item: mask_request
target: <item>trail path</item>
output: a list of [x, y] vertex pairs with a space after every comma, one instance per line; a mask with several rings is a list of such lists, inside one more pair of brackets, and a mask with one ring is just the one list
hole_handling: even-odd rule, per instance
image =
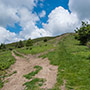
[[[6, 78], [7, 81], [8, 79], [8, 81], [1, 90], [24, 90], [25, 87], [23, 85], [24, 83], [28, 81], [28, 80], [23, 77], [23, 75], [27, 74], [33, 71], [34, 70], [34, 66], [38, 65], [42, 67], [43, 69], [36, 75], [34, 76], [38, 78], [42, 78], [46, 79], [46, 80], [45, 84], [40, 88], [44, 88], [46, 90], [51, 88], [55, 85], [56, 81], [57, 73], [57, 68], [59, 67], [51, 65], [50, 64], [50, 63], [48, 59], [49, 58], [41, 59], [43, 58], [38, 58], [36, 54], [36, 56], [34, 55], [35, 56], [31, 55], [27, 55], [27, 56], [25, 55], [24, 57], [28, 57], [27, 58], [23, 58], [16, 56], [12, 51], [12, 56], [14, 56], [16, 60], [16, 63], [11, 66], [9, 70], [10, 72], [17, 71], [17, 73], [16, 73], [11, 76]], [[28, 58], [28, 60], [26, 59]]]

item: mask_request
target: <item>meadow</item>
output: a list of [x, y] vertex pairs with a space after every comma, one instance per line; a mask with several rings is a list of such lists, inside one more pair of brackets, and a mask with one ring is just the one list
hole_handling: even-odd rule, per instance
[[[61, 86], [63, 85], [64, 81], [66, 82], [65, 85], [66, 90], [90, 90], [90, 50], [87, 46], [81, 45], [80, 46], [80, 42], [77, 40], [75, 38], [74, 34], [70, 34], [66, 36], [63, 36], [63, 38], [59, 40], [58, 39], [58, 44], [56, 44], [57, 41], [54, 39], [50, 40], [46, 42], [42, 42], [44, 41], [41, 39], [37, 42], [33, 44], [35, 45], [29, 47], [17, 48], [15, 50], [21, 53], [26, 54], [36, 54], [44, 52], [48, 52], [49, 53], [40, 56], [40, 57], [45, 58], [49, 57], [47, 58], [50, 60], [50, 64], [58, 66], [58, 69], [57, 82], [53, 88], [49, 90], [61, 90]], [[3, 81], [1, 77], [5, 75], [6, 73], [6, 69], [8, 69], [11, 65], [11, 64], [15, 63], [15, 59], [14, 58], [11, 54], [11, 51], [2, 51], [4, 52], [0, 52], [0, 89], [3, 85]], [[36, 83], [38, 82], [42, 83], [40, 84], [41, 86], [44, 81], [41, 79], [36, 78], [31, 81], [32, 82], [26, 82], [24, 85], [28, 88], [25, 90], [29, 90], [30, 87], [34, 88], [34, 90], [36, 90], [38, 86], [37, 85]], [[32, 77], [33, 76], [41, 70], [41, 68], [40, 68], [34, 72], [32, 72], [26, 75], [23, 76], [27, 78], [27, 79], [31, 79]], [[14, 52], [17, 56], [21, 56], [18, 54], [17, 54], [14, 50]], [[49, 52], [52, 48], [54, 51]]]
[[15, 58], [12, 56], [11, 51], [2, 51], [4, 52], [0, 52], [0, 88], [3, 87], [4, 82], [3, 81], [4, 78], [7, 73], [6, 69], [8, 69], [11, 65], [15, 63]]
[[50, 61], [51, 64], [59, 66], [58, 67], [58, 69], [57, 82], [53, 89], [50, 90], [60, 90], [60, 86], [62, 86], [65, 80], [66, 82], [66, 86], [65, 84], [66, 90], [90, 90], [90, 49], [88, 47], [80, 45], [80, 42], [76, 40], [75, 39], [74, 35], [70, 35], [65, 37], [59, 42], [59, 43], [56, 50], [52, 52], [50, 52], [47, 54], [42, 56], [40, 56], [44, 58], [48, 57]]
[[55, 48], [52, 43], [48, 42], [46, 42], [40, 41], [40, 42], [35, 44], [35, 45], [28, 47], [26, 47], [15, 49], [19, 52], [25, 54], [36, 54], [50, 50]]

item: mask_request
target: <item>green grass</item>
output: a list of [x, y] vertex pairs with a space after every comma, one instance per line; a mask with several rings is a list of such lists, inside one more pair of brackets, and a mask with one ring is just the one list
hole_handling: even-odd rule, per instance
[[[38, 43], [36, 42], [41, 42], [45, 39], [49, 40], [48, 41], [55, 38], [56, 37], [43, 37], [39, 38], [33, 39], [33, 44]], [[11, 49], [9, 48], [16, 49], [15, 45], [16, 47], [16, 42], [8, 44], [6, 44], [6, 46], [7, 50]], [[25, 47], [27, 40], [24, 40], [23, 43]]]
[[11, 65], [15, 63], [15, 59], [12, 55], [10, 51], [7, 51], [0, 53], [0, 89], [2, 87], [4, 82], [2, 80], [3, 78], [1, 77], [4, 77], [6, 73], [6, 71], [5, 70], [9, 68]]
[[30, 80], [31, 78], [32, 80], [23, 84], [26, 86], [25, 89], [26, 90], [40, 90], [40, 88], [38, 87], [42, 86], [45, 80], [44, 79], [34, 78], [33, 80], [32, 77], [33, 79], [33, 75], [34, 77], [37, 73], [38, 75], [38, 72], [43, 68], [40, 66], [35, 66], [34, 68], [37, 70], [33, 71], [30, 73], [26, 75], [24, 75], [25, 78], [29, 80]]
[[0, 70], [3, 70], [8, 69], [11, 65], [15, 63], [15, 58], [12, 56], [10, 51], [7, 51], [7, 52], [1, 55], [0, 56]]
[[23, 58], [25, 57], [15, 51], [13, 51], [16, 56], [23, 57]]
[[34, 79], [28, 82], [24, 83], [25, 87], [26, 86], [25, 90], [42, 90], [38, 87], [42, 86], [45, 81], [44, 79], [34, 78]]
[[27, 79], [30, 79], [37, 74], [38, 74], [38, 72], [43, 68], [40, 66], [35, 66], [34, 68], [37, 70], [33, 71], [30, 73], [26, 75], [23, 76]]
[[26, 47], [18, 49], [16, 50], [19, 52], [25, 54], [35, 54], [39, 53], [50, 50], [50, 49], [55, 48], [52, 43], [47, 42], [43, 43], [45, 42], [41, 42], [38, 44], [33, 46], [28, 48], [28, 50]]
[[1, 79], [0, 81], [0, 88], [2, 88], [4, 84]]
[[58, 67], [58, 69], [57, 82], [54, 88], [50, 90], [60, 90], [60, 86], [63, 84], [63, 80], [66, 80], [66, 90], [73, 90], [71, 89], [78, 90], [90, 90], [90, 49], [88, 47], [79, 45], [79, 41], [75, 40], [73, 35], [69, 35], [69, 36], [64, 37], [60, 42], [57, 47], [56, 51], [48, 53], [48, 54], [42, 56], [43, 58], [48, 57], [50, 61], [51, 64], [59, 66]]

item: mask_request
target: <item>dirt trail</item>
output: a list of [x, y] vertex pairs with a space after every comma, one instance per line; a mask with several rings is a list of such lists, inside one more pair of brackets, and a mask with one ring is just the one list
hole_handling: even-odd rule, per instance
[[61, 90], [66, 90], [65, 85], [66, 87], [66, 80], [64, 80], [63, 83], [62, 87], [61, 85]]
[[11, 72], [16, 71], [17, 71], [17, 73], [12, 75], [13, 76], [11, 76], [5, 79], [7, 80], [8, 80], [8, 81], [1, 90], [24, 90], [25, 87], [23, 85], [24, 83], [28, 81], [28, 80], [23, 77], [23, 75], [27, 74], [33, 71], [34, 70], [34, 66], [38, 65], [42, 67], [43, 69], [36, 75], [34, 76], [38, 78], [42, 78], [46, 79], [46, 80], [45, 84], [40, 88], [45, 88], [45, 90], [46, 90], [53, 87], [56, 82], [57, 72], [57, 68], [59, 67], [51, 65], [50, 64], [50, 63], [48, 59], [46, 58], [47, 59], [38, 58], [32, 55], [27, 55], [28, 59], [28, 61], [26, 58], [22, 58], [17, 56], [12, 52], [12, 54], [15, 58], [16, 59], [16, 63], [10, 67], [9, 71]]

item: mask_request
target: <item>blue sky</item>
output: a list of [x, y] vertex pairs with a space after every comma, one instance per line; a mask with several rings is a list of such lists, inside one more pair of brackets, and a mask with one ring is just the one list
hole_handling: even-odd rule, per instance
[[[41, 13], [43, 9], [44, 11], [45, 9], [46, 13], [45, 17], [41, 18], [40, 17], [40, 21], [37, 21], [36, 25], [40, 28], [44, 27], [42, 25], [42, 23], [46, 23], [48, 19], [48, 16], [52, 10], [54, 10], [56, 7], [61, 6], [66, 9], [69, 10], [68, 4], [69, 0], [45, 0], [41, 1], [39, 0], [36, 7], [35, 6], [32, 12], [35, 13], [37, 13], [38, 16], [40, 12]], [[18, 24], [20, 23], [15, 23], [15, 24], [16, 25], [12, 26], [7, 25], [6, 27], [8, 31], [9, 30], [11, 32], [19, 33], [22, 29], [22, 27]], [[42, 3], [42, 7], [41, 5]]]
[[[40, 19], [40, 21], [46, 23], [47, 22], [49, 13], [57, 7], [60, 6], [64, 7], [64, 8], [69, 10], [68, 4], [69, 0], [44, 0], [43, 2], [39, 1], [36, 8], [35, 6], [34, 8], [34, 12], [36, 12], [38, 14], [43, 10], [47, 11], [46, 12], [46, 16], [45, 17]], [[42, 27], [41, 23], [39, 22], [36, 24], [40, 27]], [[41, 7], [40, 5], [42, 2], [43, 6]]]
[[15, 42], [21, 40], [26, 40], [29, 38], [33, 39], [35, 38], [49, 36], [53, 36], [60, 35], [64, 33], [70, 32], [74, 32], [74, 30], [76, 27], [80, 27], [81, 23], [82, 20], [87, 21], [90, 19], [90, 0], [13, 0], [15, 1], [9, 0], [0, 0], [0, 43], [8, 43]]

